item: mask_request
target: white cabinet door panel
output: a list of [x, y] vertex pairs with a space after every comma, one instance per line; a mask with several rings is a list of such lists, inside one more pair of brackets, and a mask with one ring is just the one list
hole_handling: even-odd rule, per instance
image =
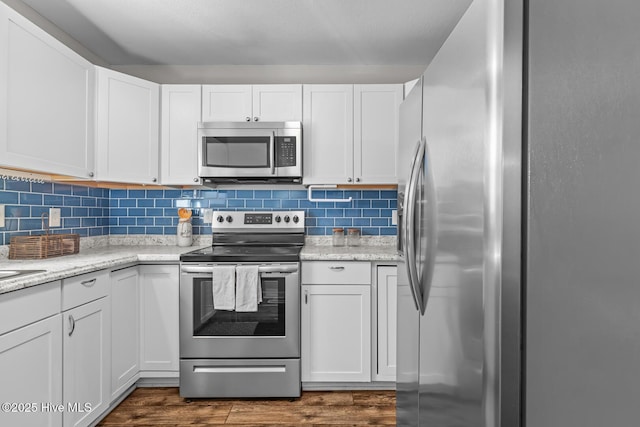
[[64, 312], [62, 316], [63, 334], [63, 401], [67, 409], [71, 405], [72, 410], [66, 410], [63, 415], [64, 427], [87, 426], [106, 410], [110, 403], [110, 317], [109, 296], [92, 302]]
[[62, 411], [46, 410], [51, 407], [42, 405], [62, 405], [62, 328], [61, 315], [56, 315], [0, 336], [0, 402], [30, 404], [36, 405], [29, 408], [30, 412], [20, 411], [12, 412], [0, 411], [0, 425], [5, 426], [38, 427], [59, 427], [62, 423]]
[[353, 85], [305, 85], [303, 99], [304, 180], [304, 184], [344, 184], [353, 183]]
[[356, 182], [364, 184], [392, 184], [397, 182], [396, 163], [396, 155], [399, 133], [399, 106], [403, 99], [403, 86], [399, 84], [374, 85], [354, 85], [354, 174]]
[[87, 178], [94, 172], [94, 93], [95, 72], [92, 64], [32, 23], [3, 4], [0, 4], [0, 62], [4, 65], [0, 69], [0, 165]]
[[252, 102], [253, 106], [252, 113], [252, 120], [257, 121], [267, 121], [271, 122], [290, 121], [302, 121], [302, 85], [253, 85], [252, 90]]
[[301, 356], [302, 370], [302, 381], [355, 382], [371, 382], [371, 306], [369, 285], [304, 285], [302, 299], [302, 352]]
[[396, 381], [396, 347], [397, 325], [397, 267], [387, 266], [380, 266], [377, 270], [377, 373], [375, 379], [381, 381]]
[[251, 85], [202, 85], [202, 121], [245, 121], [252, 120], [252, 92]]
[[149, 371], [179, 372], [179, 331], [178, 327], [179, 293], [179, 265], [141, 265], [140, 270], [140, 287], [141, 291], [140, 312], [141, 331], [140, 350], [142, 376], [149, 376]]
[[137, 183], [158, 183], [159, 160], [159, 85], [155, 83], [103, 68], [97, 67], [98, 94], [97, 149], [97, 179], [109, 181]]
[[198, 157], [197, 124], [201, 119], [201, 85], [163, 85], [161, 100], [161, 183], [167, 185], [196, 185], [200, 183], [198, 176]]

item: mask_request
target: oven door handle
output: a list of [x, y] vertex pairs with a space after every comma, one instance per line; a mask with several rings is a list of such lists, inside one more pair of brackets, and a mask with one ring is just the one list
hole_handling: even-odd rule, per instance
[[[298, 271], [298, 265], [266, 265], [264, 266], [259, 266], [258, 269], [259, 273], [294, 273]], [[213, 273], [213, 266], [185, 266], [181, 266], [181, 271], [185, 273]]]

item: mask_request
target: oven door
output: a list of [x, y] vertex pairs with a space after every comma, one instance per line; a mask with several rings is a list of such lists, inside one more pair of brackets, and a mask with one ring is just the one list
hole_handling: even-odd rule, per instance
[[259, 303], [257, 312], [240, 312], [214, 309], [212, 291], [212, 266], [217, 265], [239, 265], [230, 263], [194, 264], [183, 263], [181, 267], [180, 288], [180, 358], [295, 358], [300, 356], [300, 300], [299, 263], [267, 264], [259, 266], [259, 278], [262, 289], [263, 302]]

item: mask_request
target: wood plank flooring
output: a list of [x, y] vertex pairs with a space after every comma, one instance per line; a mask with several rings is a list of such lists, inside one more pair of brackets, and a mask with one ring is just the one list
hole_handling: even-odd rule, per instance
[[382, 426], [395, 425], [395, 391], [335, 391], [325, 392], [311, 391], [303, 392], [301, 398], [293, 400], [279, 399], [256, 400], [212, 399], [201, 399], [185, 400], [179, 396], [178, 388], [138, 388], [98, 425], [105, 427], [134, 426], [148, 426], [201, 427], [218, 425], [237, 426], [320, 426], [324, 427], [337, 426]]

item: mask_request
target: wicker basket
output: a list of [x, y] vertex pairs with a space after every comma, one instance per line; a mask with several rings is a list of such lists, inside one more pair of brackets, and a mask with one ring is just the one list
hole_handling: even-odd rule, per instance
[[41, 259], [77, 253], [79, 252], [79, 234], [47, 234], [35, 236], [15, 236], [10, 238], [9, 259]]

